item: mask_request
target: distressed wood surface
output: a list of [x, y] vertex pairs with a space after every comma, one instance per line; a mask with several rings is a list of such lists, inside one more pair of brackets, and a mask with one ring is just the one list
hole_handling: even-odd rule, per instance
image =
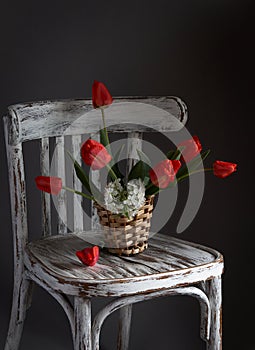
[[27, 309], [29, 306], [31, 296], [30, 294], [32, 290], [32, 281], [22, 277], [21, 280], [15, 276], [14, 283], [13, 296], [13, 300], [10, 320], [8, 332], [7, 336], [4, 350], [18, 350], [19, 344], [22, 334]]
[[[122, 304], [119, 314], [119, 328], [117, 344], [117, 350], [128, 350], [130, 334], [131, 325], [132, 317], [132, 304], [131, 304], [123, 306]], [[97, 339], [94, 339], [93, 343], [94, 347], [98, 346], [99, 343], [99, 339], [101, 327], [102, 326], [98, 327], [96, 332], [92, 335]]]
[[[193, 286], [183, 287], [166, 290], [160, 290], [148, 293], [145, 295], [135, 295], [127, 297], [119, 298], [110, 303], [105, 307], [95, 316], [92, 328], [92, 338], [93, 350], [99, 350], [99, 341], [100, 331], [104, 321], [111, 313], [117, 310], [131, 305], [132, 304], [151, 299], [164, 296], [177, 295], [188, 295], [196, 298], [203, 307], [203, 310], [206, 310], [207, 323], [205, 324], [201, 322], [201, 326], [206, 328], [206, 330], [202, 330], [202, 334], [206, 334], [209, 335], [210, 321], [211, 314], [210, 311], [210, 305], [208, 299], [206, 295], [202, 290], [198, 288]], [[120, 348], [124, 350], [126, 348], [122, 347]], [[127, 344], [125, 342], [125, 347]]]
[[[82, 198], [82, 196], [73, 195], [73, 229], [75, 231], [84, 229], [83, 220]], [[76, 136], [72, 136], [71, 143], [71, 148], [70, 152], [77, 162], [80, 164], [80, 160], [81, 158], [80, 153], [80, 149], [82, 141], [81, 136], [79, 135], [74, 135]], [[75, 172], [74, 170], [72, 180], [73, 187], [72, 188], [78, 191], [82, 192], [82, 185]]]
[[211, 312], [211, 327], [210, 336], [209, 340], [207, 344], [207, 350], [222, 350], [222, 283], [221, 276], [215, 276], [214, 278], [209, 280], [205, 281], [205, 286], [204, 291], [208, 296], [210, 304]]
[[74, 345], [74, 350], [92, 350], [91, 337], [91, 303], [90, 299], [85, 298], [77, 296], [74, 299], [74, 309], [75, 327], [75, 331], [73, 335]]
[[[58, 136], [56, 138], [55, 155], [54, 159], [55, 163], [55, 169], [57, 176], [61, 178], [64, 184], [66, 180], [65, 161], [65, 140], [64, 136]], [[66, 191], [61, 191], [57, 197], [56, 203], [58, 215], [58, 231], [56, 231], [60, 234], [66, 234], [67, 232], [67, 195]]]
[[5, 346], [5, 350], [17, 350], [21, 336], [25, 319], [26, 311], [30, 304], [32, 291], [31, 282], [24, 279], [24, 259], [25, 249], [28, 239], [27, 210], [26, 192], [25, 175], [23, 171], [24, 165], [22, 147], [21, 143], [15, 146], [10, 144], [10, 134], [9, 130], [16, 124], [11, 122], [7, 116], [4, 120], [7, 157], [9, 174], [10, 188], [10, 196], [12, 220], [13, 240], [14, 273], [13, 296], [12, 308], [11, 312], [8, 332]]
[[26, 267], [35, 274], [49, 281], [54, 289], [62, 290], [68, 294], [80, 294], [94, 296], [124, 296], [164, 288], [170, 288], [197, 282], [222, 274], [223, 264], [223, 259], [221, 254], [211, 249], [177, 239], [169, 236], [158, 234], [149, 240], [149, 249], [141, 254], [131, 257], [117, 257], [101, 251], [98, 263], [93, 267], [88, 268], [81, 263], [76, 256], [75, 252], [89, 245], [84, 239], [84, 233], [79, 233], [66, 236], [56, 236], [28, 244], [26, 251]]
[[142, 143], [143, 133], [136, 132], [132, 132], [128, 134], [127, 154], [128, 163], [127, 166], [127, 175], [135, 164], [138, 157], [137, 150], [142, 150]]
[[[47, 236], [51, 235], [52, 232], [51, 227], [51, 205], [50, 194], [45, 192], [41, 192], [42, 200], [42, 228], [43, 236]], [[50, 171], [50, 165], [49, 144], [49, 138], [42, 138], [40, 144], [40, 163], [41, 175], [44, 176], [48, 176]]]
[[[68, 135], [90, 134], [98, 131], [98, 126], [101, 125], [101, 113], [98, 109], [94, 109], [90, 100], [64, 100], [62, 101], [50, 101], [26, 103], [13, 105], [9, 107], [9, 112], [12, 122], [12, 135], [10, 142], [17, 143], [29, 140], [45, 137]], [[128, 126], [130, 131], [150, 131], [150, 127], [158, 131], [175, 131], [181, 129], [186, 122], [187, 118], [187, 110], [186, 106], [182, 100], [173, 96], [168, 96], [164, 97], [138, 97], [116, 98], [113, 104], [106, 109], [106, 122], [109, 132], [126, 132], [127, 128], [124, 124], [136, 123]]]

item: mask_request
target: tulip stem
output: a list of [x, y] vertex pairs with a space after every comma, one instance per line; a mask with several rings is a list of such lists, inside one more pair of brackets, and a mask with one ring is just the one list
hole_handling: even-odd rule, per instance
[[116, 175], [111, 166], [108, 165], [110, 164], [106, 164], [106, 166], [109, 171], [109, 174], [110, 172], [112, 176], [115, 180], [118, 179], [117, 175]]
[[177, 178], [177, 180], [178, 182], [186, 178], [186, 177], [190, 177], [188, 176], [201, 172], [209, 171], [213, 171], [213, 168], [201, 168], [203, 169], [199, 169], [191, 172], [184, 175], [179, 178]]
[[[188, 173], [184, 175], [179, 178], [176, 178], [178, 182], [186, 178], [187, 177], [196, 173], [207, 171], [213, 171], [213, 168], [202, 168], [204, 169], [199, 169], [194, 171], [190, 173]], [[173, 182], [166, 188], [169, 188], [173, 186], [174, 185], [176, 185], [176, 181], [174, 182]], [[158, 190], [153, 193], [155, 195], [161, 191], [163, 189], [159, 188], [158, 189]], [[146, 190], [152, 186], [154, 184], [150, 183], [146, 189]]]
[[146, 190], [150, 189], [153, 185], [153, 183], [152, 182], [148, 182], [150, 183], [146, 186]]
[[105, 121], [105, 117], [104, 108], [101, 107], [100, 110], [101, 108], [102, 118], [104, 131], [107, 143], [108, 148], [107, 146], [108, 150], [109, 148], [109, 144], [110, 144], [107, 130]]
[[88, 199], [93, 200], [94, 200], [94, 197], [84, 194], [84, 193], [73, 189], [65, 186], [62, 187], [62, 188], [73, 193], [80, 195]]

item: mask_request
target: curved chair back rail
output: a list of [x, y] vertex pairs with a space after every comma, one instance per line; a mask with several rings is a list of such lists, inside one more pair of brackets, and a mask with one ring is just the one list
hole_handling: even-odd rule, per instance
[[[75, 100], [47, 101], [26, 103], [13, 105], [8, 108], [10, 127], [9, 125], [11, 139], [9, 139], [9, 143], [16, 144], [26, 141], [42, 138], [69, 135], [92, 134], [99, 131], [101, 123], [101, 113], [99, 109], [94, 109], [91, 100], [77, 99]], [[124, 132], [177, 131], [187, 122], [187, 109], [185, 104], [180, 98], [172, 96], [164, 97], [123, 97], [115, 98], [113, 104], [107, 108], [107, 115], [106, 122], [109, 132]]]

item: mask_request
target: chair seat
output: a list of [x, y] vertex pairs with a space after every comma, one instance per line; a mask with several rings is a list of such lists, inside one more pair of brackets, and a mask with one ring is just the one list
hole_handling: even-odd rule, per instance
[[76, 256], [75, 252], [91, 245], [86, 240], [86, 232], [54, 236], [29, 243], [26, 248], [26, 266], [30, 273], [40, 279], [44, 279], [51, 288], [72, 295], [103, 296], [125, 296], [158, 290], [187, 285], [205, 280], [221, 274], [223, 269], [223, 258], [220, 253], [210, 248], [162, 234], [157, 234], [149, 240], [149, 248], [141, 254], [130, 257], [120, 257], [112, 255], [102, 249], [100, 253], [100, 258], [95, 266], [89, 267], [82, 264]]

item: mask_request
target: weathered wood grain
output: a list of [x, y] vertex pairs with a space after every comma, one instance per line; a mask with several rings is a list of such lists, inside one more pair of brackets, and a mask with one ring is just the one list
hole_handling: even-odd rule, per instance
[[74, 344], [74, 350], [92, 350], [91, 337], [91, 303], [90, 299], [85, 298], [77, 296], [74, 299], [74, 311], [75, 321]]
[[13, 242], [14, 254], [14, 275], [13, 296], [12, 309], [10, 319], [8, 332], [5, 346], [5, 350], [17, 350], [20, 340], [23, 328], [26, 312], [30, 302], [32, 289], [31, 286], [31, 281], [24, 280], [24, 259], [25, 249], [28, 239], [27, 208], [25, 183], [24, 164], [21, 144], [14, 146], [10, 144], [12, 136], [9, 131], [12, 130], [15, 134], [17, 130], [17, 125], [9, 120], [6, 116], [4, 120], [7, 157], [9, 174], [11, 211], [12, 217]]
[[[82, 200], [82, 196], [77, 195], [73, 195], [73, 230], [76, 231], [83, 230], [84, 227], [83, 222], [83, 217]], [[72, 136], [71, 143], [71, 147], [70, 152], [78, 163], [80, 164], [80, 160], [81, 158], [80, 153], [80, 149], [82, 142], [82, 140], [81, 135], [74, 135], [76, 136]], [[73, 189], [82, 192], [82, 186], [81, 182], [78, 178], [74, 170], [73, 171], [73, 178], [72, 176]]]
[[137, 150], [141, 151], [142, 149], [142, 143], [143, 133], [139, 132], [132, 132], [128, 134], [127, 156], [128, 163], [127, 166], [127, 172], [128, 174], [134, 165], [135, 165], [136, 161], [138, 158]]
[[[131, 324], [132, 316], [132, 304], [122, 306], [119, 313], [119, 328], [117, 346], [117, 350], [128, 350], [129, 341], [130, 335]], [[97, 344], [95, 344], [99, 342], [100, 329], [101, 328], [97, 329], [97, 334], [93, 334], [93, 336], [97, 338], [94, 342], [94, 347], [96, 348]]]
[[[51, 235], [52, 231], [51, 228], [51, 207], [50, 194], [46, 193], [47, 192], [43, 192], [41, 193], [42, 199], [42, 228], [43, 236], [47, 236]], [[49, 176], [50, 172], [50, 165], [49, 144], [49, 138], [42, 138], [40, 144], [40, 163], [41, 175], [44, 176]]]
[[[199, 303], [203, 305], [203, 310], [206, 310], [207, 319], [207, 323], [205, 326], [202, 322], [201, 325], [203, 327], [210, 328], [210, 319], [211, 315], [210, 310], [210, 305], [207, 297], [205, 293], [200, 289], [195, 287], [190, 286], [188, 287], [176, 288], [162, 291], [162, 290], [153, 291], [144, 295], [135, 295], [116, 299], [101, 310], [96, 316], [93, 323], [92, 330], [92, 342], [94, 350], [99, 350], [99, 341], [100, 331], [103, 323], [108, 316], [113, 312], [119, 309], [135, 303], [163, 296], [176, 295], [188, 295], [194, 297], [198, 299]], [[209, 332], [206, 330], [202, 330], [202, 334]]]
[[213, 277], [215, 278], [205, 281], [205, 291], [207, 294], [209, 299], [211, 310], [211, 323], [210, 336], [209, 340], [207, 344], [207, 350], [222, 350], [222, 284], [221, 275]]
[[27, 279], [23, 277], [20, 280], [18, 276], [15, 276], [14, 283], [13, 296], [13, 300], [10, 320], [9, 327], [4, 350], [18, 350], [21, 337], [23, 329], [27, 309], [29, 305], [30, 297], [30, 293], [32, 289], [32, 281]]
[[[65, 173], [65, 140], [64, 136], [58, 136], [57, 138], [56, 136], [56, 141], [54, 159], [55, 163], [56, 175], [61, 178], [64, 184], [66, 179]], [[56, 201], [58, 216], [58, 233], [61, 234], [66, 234], [67, 232], [67, 196], [66, 191], [61, 191], [58, 196]]]
[[211, 249], [194, 244], [184, 242], [172, 237], [159, 234], [150, 239], [149, 249], [142, 254], [132, 257], [117, 257], [102, 251], [97, 265], [91, 268], [84, 267], [75, 256], [75, 252], [89, 245], [83, 239], [83, 232], [66, 236], [57, 236], [31, 243], [26, 248], [26, 267], [32, 270], [35, 275], [43, 275], [45, 279], [49, 280], [54, 289], [62, 289], [65, 293], [74, 295], [79, 294], [90, 296], [124, 296], [164, 288], [171, 288], [198, 282], [222, 274], [223, 260], [222, 255]]
[[[12, 121], [12, 137], [10, 141], [16, 143], [39, 138], [66, 135], [92, 134], [97, 132], [101, 123], [101, 112], [94, 109], [90, 100], [65, 100], [61, 101], [50, 101], [26, 103], [13, 105], [9, 107], [9, 111]], [[113, 104], [106, 110], [106, 121], [107, 127], [110, 132], [127, 132], [127, 123], [130, 131], [150, 131], [152, 128], [158, 131], [172, 131], [179, 130], [186, 123], [187, 117], [187, 108], [182, 100], [173, 96], [165, 97], [138, 97], [116, 98]]]

